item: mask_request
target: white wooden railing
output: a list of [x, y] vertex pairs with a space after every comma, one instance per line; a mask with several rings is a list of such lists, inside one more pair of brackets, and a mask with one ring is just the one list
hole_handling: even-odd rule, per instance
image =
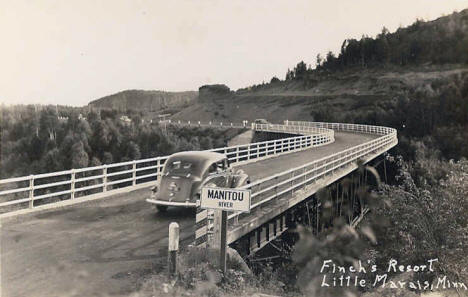
[[[63, 171], [4, 179], [0, 180], [0, 213], [12, 212], [27, 208], [33, 208], [39, 204], [49, 204], [66, 200], [72, 200], [106, 192], [110, 195], [112, 191], [127, 187], [150, 185], [160, 176], [165, 162], [169, 156], [152, 158]], [[218, 152], [226, 155], [231, 163], [249, 162], [261, 158], [266, 158], [286, 153], [327, 144], [334, 141], [334, 131], [326, 128], [307, 126], [298, 127], [291, 125], [269, 125], [253, 125], [252, 128], [260, 131], [279, 132], [291, 134], [301, 134], [301, 136], [290, 137], [282, 139], [267, 141], [235, 146], [212, 149], [208, 151]]]
[[250, 128], [249, 122], [245, 120], [246, 121], [238, 122], [233, 122], [211, 121], [207, 122], [195, 121], [170, 120], [164, 120], [159, 122], [173, 125], [178, 126], [199, 127], [203, 127], [224, 128]]
[[[263, 179], [254, 181], [250, 184], [241, 187], [241, 189], [251, 189], [251, 209], [253, 210], [270, 201], [284, 198], [285, 197], [293, 197], [295, 192], [301, 190], [306, 190], [311, 185], [328, 176], [332, 175], [337, 171], [356, 165], [356, 161], [360, 159], [372, 158], [388, 150], [398, 143], [396, 129], [385, 127], [355, 124], [328, 123], [310, 122], [301, 122], [285, 121], [284, 129], [289, 126], [299, 130], [309, 128], [321, 128], [332, 129], [339, 131], [374, 134], [380, 137], [331, 155], [285, 171]], [[235, 212], [228, 216], [230, 224], [237, 224], [240, 216], [247, 216], [250, 214], [243, 214]]]

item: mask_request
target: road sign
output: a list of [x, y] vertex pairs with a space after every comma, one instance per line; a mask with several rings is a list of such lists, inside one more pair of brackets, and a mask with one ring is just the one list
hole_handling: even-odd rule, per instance
[[223, 188], [203, 187], [201, 193], [200, 206], [201, 208], [221, 210], [222, 218], [221, 216], [220, 260], [220, 266], [221, 270], [225, 275], [227, 266], [226, 263], [227, 237], [227, 211], [235, 211], [248, 212], [250, 211], [251, 197], [251, 190], [241, 190], [233, 188]]
[[200, 208], [224, 210], [229, 211], [233, 211], [250, 212], [251, 198], [251, 190], [241, 190], [233, 188], [217, 188], [205, 187], [202, 188]]

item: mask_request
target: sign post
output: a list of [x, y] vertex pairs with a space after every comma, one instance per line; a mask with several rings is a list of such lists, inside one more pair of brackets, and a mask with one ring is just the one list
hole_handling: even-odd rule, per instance
[[222, 209], [221, 222], [221, 232], [220, 253], [220, 267], [224, 275], [226, 272], [226, 263], [227, 243], [227, 211], [223, 210]]
[[243, 190], [232, 188], [226, 188], [204, 187], [201, 192], [200, 207], [206, 209], [212, 209], [221, 210], [220, 246], [220, 267], [223, 273], [226, 273], [227, 232], [227, 225], [228, 211], [250, 212], [251, 198], [251, 190]]

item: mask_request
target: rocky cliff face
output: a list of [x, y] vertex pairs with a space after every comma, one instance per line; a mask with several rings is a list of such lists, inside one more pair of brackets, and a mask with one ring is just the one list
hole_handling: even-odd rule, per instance
[[110, 108], [122, 111], [128, 110], [130, 109], [135, 110], [156, 111], [168, 109], [175, 109], [185, 107], [194, 102], [198, 96], [198, 92], [195, 91], [179, 92], [149, 91], [139, 90], [127, 90], [98, 99], [91, 102], [88, 105], [99, 108]]

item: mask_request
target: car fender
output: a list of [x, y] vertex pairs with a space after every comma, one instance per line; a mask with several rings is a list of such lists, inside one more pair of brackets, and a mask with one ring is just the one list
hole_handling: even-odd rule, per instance
[[233, 188], [235, 188], [243, 186], [250, 183], [250, 179], [248, 175], [242, 170], [240, 169], [235, 172], [234, 179], [232, 185]]

